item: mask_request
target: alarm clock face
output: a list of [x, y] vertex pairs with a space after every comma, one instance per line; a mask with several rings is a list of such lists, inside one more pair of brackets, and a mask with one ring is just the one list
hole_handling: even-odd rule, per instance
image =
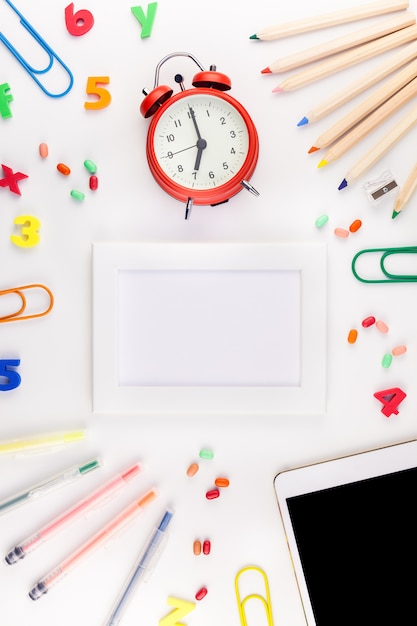
[[206, 88], [181, 92], [166, 102], [155, 116], [149, 129], [148, 142], [148, 160], [154, 176], [167, 192], [181, 200], [193, 197], [195, 204], [212, 204], [224, 201], [239, 191], [243, 179], [247, 179], [252, 173], [256, 163], [258, 151], [258, 141], [254, 126], [244, 108], [235, 100], [226, 94]]

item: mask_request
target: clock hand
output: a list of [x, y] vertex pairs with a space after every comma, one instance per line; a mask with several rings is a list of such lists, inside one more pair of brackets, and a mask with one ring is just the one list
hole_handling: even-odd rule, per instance
[[166, 155], [165, 155], [160, 158], [170, 158], [175, 155], [184, 151], [186, 151], [197, 146], [197, 144], [193, 144], [193, 145], [183, 149], [179, 150], [175, 152], [170, 152]]
[[191, 118], [193, 122], [197, 136], [197, 139], [200, 140], [201, 138], [201, 136], [197, 122], [194, 111], [190, 105], [188, 105]]
[[201, 158], [203, 150], [207, 147], [207, 143], [205, 139], [199, 138], [196, 145], [197, 147], [197, 154], [194, 169], [196, 171], [199, 169]]
[[194, 168], [195, 171], [198, 171], [200, 164], [203, 150], [207, 147], [207, 141], [201, 137], [201, 136], [195, 115], [194, 111], [189, 104], [189, 109], [191, 118], [193, 122], [196, 131], [197, 137], [197, 154], [195, 163]]

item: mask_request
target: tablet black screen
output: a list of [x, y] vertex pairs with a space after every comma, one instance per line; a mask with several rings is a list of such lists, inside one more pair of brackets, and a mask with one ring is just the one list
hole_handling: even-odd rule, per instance
[[417, 566], [417, 517], [416, 513], [417, 477], [417, 467], [402, 471], [290, 498], [287, 501], [317, 626], [392, 626], [417, 624], [416, 583], [415, 570]]

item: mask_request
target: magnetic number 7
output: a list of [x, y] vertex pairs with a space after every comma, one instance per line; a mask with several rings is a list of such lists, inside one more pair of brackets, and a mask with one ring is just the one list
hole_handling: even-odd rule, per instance
[[99, 98], [91, 102], [86, 101], [84, 104], [84, 108], [91, 110], [99, 109], [107, 107], [111, 102], [111, 95], [109, 91], [103, 87], [97, 86], [100, 84], [107, 84], [111, 81], [108, 76], [102, 76], [98, 77], [88, 77], [87, 81], [86, 94], [96, 96]]
[[20, 365], [20, 359], [0, 359], [0, 391], [6, 391], [11, 390], [19, 386], [21, 381], [20, 374], [12, 368]]
[[396, 416], [398, 413], [398, 406], [406, 396], [405, 392], [403, 392], [398, 386], [393, 388], [384, 390], [374, 393], [374, 397], [378, 399], [383, 405], [381, 412], [387, 417], [394, 413]]

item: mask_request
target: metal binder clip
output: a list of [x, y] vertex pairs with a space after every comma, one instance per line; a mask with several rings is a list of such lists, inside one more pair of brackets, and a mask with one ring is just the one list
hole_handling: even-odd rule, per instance
[[[37, 69], [31, 66], [5, 36], [0, 31], [0, 39], [18, 61], [42, 90], [48, 96], [57, 98], [63, 96], [69, 92], [72, 87], [74, 81], [73, 76], [70, 70], [33, 27], [11, 2], [10, 0], [4, 0], [19, 17], [21, 24], [32, 36], [45, 51], [49, 58], [49, 64], [43, 69]], [[55, 59], [68, 74], [69, 78], [69, 85], [63, 92], [55, 94], [48, 91], [38, 78], [37, 75], [46, 74], [51, 69]]]
[[[264, 571], [260, 568], [256, 566], [247, 566], [239, 571], [235, 578], [235, 589], [239, 614], [242, 626], [260, 626], [259, 622], [253, 625], [248, 622], [246, 610], [246, 604], [251, 600], [255, 600], [260, 601], [265, 610], [267, 622], [266, 621], [267, 626], [273, 626], [272, 608], [271, 603], [268, 579]], [[265, 590], [265, 596], [257, 593], [251, 593], [247, 595], [242, 599], [241, 598], [239, 588], [239, 580], [242, 574], [243, 574], [249, 571], [254, 571], [260, 574], [263, 579]]]
[[[49, 288], [41, 284], [32, 284], [28, 285], [22, 286], [4, 290], [0, 290], [0, 297], [9, 294], [15, 294], [19, 297], [21, 301], [19, 309], [11, 313], [1, 316], [0, 317], [0, 323], [30, 319], [44, 316], [49, 313], [53, 306], [54, 302], [53, 294]], [[41, 289], [47, 292], [49, 299], [49, 305], [41, 312], [22, 315], [22, 313], [26, 310], [27, 302], [26, 295], [22, 292], [29, 289]]]
[[[375, 248], [362, 250], [355, 254], [352, 260], [352, 271], [356, 279], [365, 283], [392, 283], [417, 282], [417, 274], [405, 274], [393, 273], [387, 270], [386, 265], [387, 260], [394, 255], [402, 255], [417, 254], [417, 246], [410, 246], [406, 247]], [[379, 267], [385, 278], [377, 278], [373, 279], [369, 278], [365, 278], [359, 275], [356, 269], [356, 264], [359, 257], [366, 254], [373, 254], [375, 253], [380, 254], [379, 263]]]

